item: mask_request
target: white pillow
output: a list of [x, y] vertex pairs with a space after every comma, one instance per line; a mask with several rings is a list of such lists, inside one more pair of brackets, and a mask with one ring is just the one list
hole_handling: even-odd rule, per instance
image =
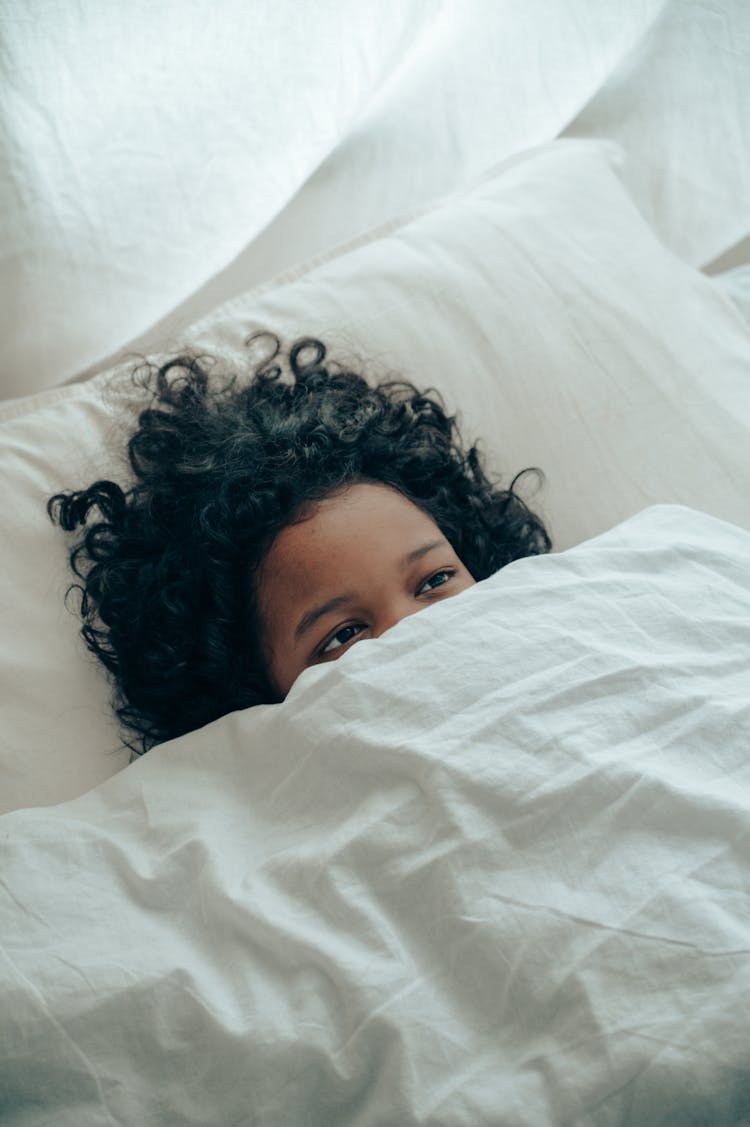
[[0, 836], [0, 1083], [7, 1127], [79, 1127], [80, 1123], [347, 1126], [629, 1124], [736, 1125], [748, 1107], [750, 784], [750, 682], [750, 533], [681, 506], [656, 506], [569, 552], [520, 560], [456, 596], [406, 618], [380, 638], [356, 643], [338, 661], [303, 671], [283, 704], [239, 711], [160, 747], [82, 798], [55, 808], [4, 816]]
[[[491, 467], [507, 482], [516, 471], [535, 464], [546, 472], [546, 490], [529, 501], [547, 519], [557, 550], [578, 543], [655, 502], [680, 502], [750, 527], [750, 333], [736, 309], [708, 280], [663, 249], [634, 207], [617, 176], [618, 150], [607, 144], [563, 140], [502, 164], [471, 188], [376, 231], [219, 308], [185, 339], [250, 371], [244, 340], [254, 329], [272, 329], [291, 344], [298, 335], [317, 335], [330, 345], [330, 358], [351, 362], [374, 379], [393, 372], [444, 392], [449, 409], [458, 410], [466, 439], [483, 436]], [[78, 637], [80, 621], [61, 605], [69, 581], [67, 538], [46, 519], [45, 499], [62, 488], [80, 488], [108, 475], [123, 481], [125, 439], [140, 406], [123, 369], [0, 408], [0, 475], [6, 484], [5, 535], [0, 543], [0, 571], [5, 577], [0, 645], [0, 690], [5, 704], [1, 751], [2, 808], [58, 802], [82, 792], [124, 765], [106, 681]]]

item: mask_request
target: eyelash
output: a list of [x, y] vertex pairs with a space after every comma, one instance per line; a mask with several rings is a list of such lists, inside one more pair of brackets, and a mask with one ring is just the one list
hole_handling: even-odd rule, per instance
[[[324, 642], [317, 652], [318, 657], [328, 658], [333, 654], [337, 654], [343, 651], [350, 640], [359, 635], [356, 634], [343, 643], [327, 653], [325, 651], [326, 647], [333, 641], [337, 639], [340, 634], [362, 624], [358, 623], [353, 623], [340, 628]], [[430, 590], [435, 590], [443, 586], [452, 578], [456, 575], [456, 570], [451, 568], [444, 568], [438, 570], [426, 579], [420, 586], [417, 593], [418, 594], [426, 584], [430, 582], [440, 575], [445, 575], [448, 577], [444, 583], [439, 584]]]
[[[446, 575], [450, 579], [456, 575], [456, 569], [448, 568], [443, 568], [434, 573], [420, 585], [419, 591], [428, 583], [438, 575]], [[437, 589], [445, 585], [445, 583], [439, 585], [435, 588], [429, 588], [432, 590]]]

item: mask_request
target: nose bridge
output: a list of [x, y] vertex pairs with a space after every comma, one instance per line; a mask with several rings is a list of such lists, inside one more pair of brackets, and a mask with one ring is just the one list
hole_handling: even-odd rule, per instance
[[419, 611], [422, 608], [406, 595], [401, 595], [390, 598], [378, 622], [374, 636], [378, 637], [387, 630], [390, 629], [403, 619]]

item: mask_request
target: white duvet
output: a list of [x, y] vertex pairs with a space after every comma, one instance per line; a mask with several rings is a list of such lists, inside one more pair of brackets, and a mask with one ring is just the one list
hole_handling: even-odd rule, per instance
[[155, 750], [84, 797], [57, 807], [16, 812], [0, 818], [0, 1094], [3, 1125], [345, 1127], [611, 1125], [734, 1126], [750, 1114], [750, 533], [685, 507], [659, 505], [566, 552], [517, 562], [462, 594], [410, 617], [378, 639], [358, 642], [339, 661], [304, 672], [283, 704], [234, 714]]

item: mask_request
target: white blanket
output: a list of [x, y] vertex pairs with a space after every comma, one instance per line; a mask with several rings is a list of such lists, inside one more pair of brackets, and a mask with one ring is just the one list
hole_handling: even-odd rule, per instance
[[83, 797], [59, 807], [15, 812], [0, 818], [0, 1098], [7, 1127], [258, 1125], [265, 1127], [486, 1127], [490, 1125], [736, 1125], [750, 1110], [750, 532], [680, 506], [655, 506], [568, 552], [517, 562], [476, 586], [403, 621], [381, 638], [357, 643], [337, 662], [305, 671], [283, 704], [241, 711], [161, 747]]

